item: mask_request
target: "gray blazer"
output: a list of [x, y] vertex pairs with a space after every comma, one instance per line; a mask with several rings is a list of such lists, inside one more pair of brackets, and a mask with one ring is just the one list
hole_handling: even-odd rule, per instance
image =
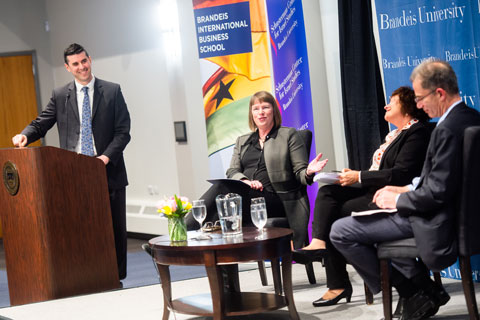
[[[313, 180], [306, 178], [306, 169], [308, 165], [308, 155], [306, 147], [301, 137], [294, 128], [285, 127], [281, 127], [265, 141], [264, 148], [265, 163], [268, 175], [273, 188], [282, 200], [290, 227], [294, 230], [294, 244], [302, 243], [306, 238], [310, 209], [308, 197], [302, 185], [312, 184]], [[238, 138], [235, 145], [230, 166], [226, 173], [228, 178], [240, 180], [243, 179], [248, 179], [243, 173], [243, 169], [241, 165], [241, 160], [249, 145], [245, 143], [253, 133], [249, 133]]]
[[[92, 114], [92, 129], [94, 137], [96, 150], [98, 155], [106, 155], [111, 159], [106, 167], [109, 189], [116, 189], [127, 186], [128, 182], [123, 156], [123, 151], [130, 140], [130, 116], [119, 85], [95, 78]], [[61, 149], [74, 151], [80, 135], [80, 126], [75, 85], [73, 81], [62, 87], [54, 89], [52, 96], [48, 104], [41, 114], [26, 127], [22, 132], [27, 138], [28, 143], [32, 143], [45, 135], [50, 128], [56, 123], [58, 129]]]

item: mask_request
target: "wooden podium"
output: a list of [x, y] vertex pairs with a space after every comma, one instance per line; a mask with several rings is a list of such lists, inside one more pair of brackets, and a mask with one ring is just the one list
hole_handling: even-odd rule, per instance
[[35, 148], [0, 149], [0, 164], [3, 180], [0, 186], [1, 219], [2, 223], [10, 299], [11, 305], [17, 305], [119, 288], [119, 280], [116, 259], [105, 166], [100, 160], [53, 147], [33, 147]]

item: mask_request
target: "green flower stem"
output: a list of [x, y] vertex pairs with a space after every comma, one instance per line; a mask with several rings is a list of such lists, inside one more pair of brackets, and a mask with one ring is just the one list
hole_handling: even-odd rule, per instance
[[187, 240], [187, 231], [185, 222], [183, 218], [184, 217], [175, 217], [173, 216], [168, 218], [168, 222], [169, 236], [171, 241], [183, 241]]

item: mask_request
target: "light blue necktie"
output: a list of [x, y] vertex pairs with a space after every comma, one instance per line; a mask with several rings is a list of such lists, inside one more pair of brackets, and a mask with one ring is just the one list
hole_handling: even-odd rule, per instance
[[91, 115], [91, 111], [89, 98], [88, 91], [88, 87], [83, 87], [82, 90], [84, 93], [84, 98], [82, 108], [82, 112], [81, 135], [81, 154], [89, 156], [94, 156], [93, 140], [92, 136]]

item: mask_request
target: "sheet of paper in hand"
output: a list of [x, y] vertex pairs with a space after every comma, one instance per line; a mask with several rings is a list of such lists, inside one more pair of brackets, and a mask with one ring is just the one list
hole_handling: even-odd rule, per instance
[[377, 209], [373, 210], [369, 210], [356, 212], [354, 210], [351, 215], [352, 216], [366, 216], [375, 214], [380, 213], [393, 213], [397, 212], [397, 209]]
[[315, 175], [315, 177], [313, 179], [314, 182], [319, 182], [327, 184], [334, 184], [338, 182], [339, 180], [339, 173], [337, 172], [320, 172], [319, 174]]

